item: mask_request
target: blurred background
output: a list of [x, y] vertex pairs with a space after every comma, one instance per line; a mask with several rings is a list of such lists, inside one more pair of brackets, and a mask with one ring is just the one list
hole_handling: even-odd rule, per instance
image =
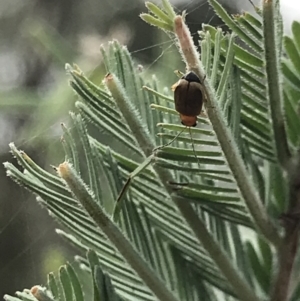
[[[146, 24], [139, 18], [139, 14], [146, 11], [143, 0], [51, 0], [13, 0], [0, 2], [0, 162], [13, 161], [7, 144], [13, 142], [45, 169], [51, 170], [50, 164], [57, 165], [65, 159], [60, 142], [60, 122], [68, 123], [68, 112], [74, 109], [76, 97], [68, 84], [68, 78], [64, 70], [65, 63], [76, 63], [96, 84], [100, 84], [106, 72], [99, 50], [101, 44], [107, 44], [109, 40], [116, 39], [127, 46], [138, 64], [142, 64], [144, 72], [151, 74], [156, 73], [159, 80], [164, 79], [160, 84], [169, 86], [177, 80], [172, 71], [184, 68], [175, 50], [173, 41], [154, 28]], [[15, 291], [46, 283], [46, 274], [56, 269], [67, 261], [72, 261], [76, 252], [56, 235], [54, 229], [59, 227], [35, 201], [35, 197], [8, 179], [2, 166], [0, 172], [0, 298], [5, 294], [14, 294]], [[220, 20], [215, 16], [205, 0], [183, 1], [172, 2], [180, 14], [185, 9], [188, 14], [187, 21], [197, 43], [197, 30], [201, 29], [201, 22], [221, 26]], [[253, 9], [249, 0], [222, 1], [231, 14]]]

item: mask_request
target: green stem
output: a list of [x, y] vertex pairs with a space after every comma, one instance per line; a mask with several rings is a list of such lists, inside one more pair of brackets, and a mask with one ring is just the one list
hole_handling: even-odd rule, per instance
[[282, 244], [281, 248], [279, 249], [278, 264], [279, 268], [277, 273], [276, 273], [274, 282], [272, 286], [271, 298], [269, 299], [272, 301], [285, 301], [289, 300], [290, 290], [290, 285], [293, 268], [295, 260], [297, 253], [299, 241], [299, 225], [298, 225], [292, 221], [288, 221], [285, 227], [285, 235]]
[[97, 225], [115, 246], [125, 259], [150, 289], [157, 297], [160, 301], [178, 301], [171, 291], [167, 288], [164, 282], [158, 278], [156, 273], [149, 267], [147, 263], [134, 248], [115, 224], [111, 220], [93, 198], [82, 181], [66, 161], [65, 163], [59, 165], [57, 169], [59, 175], [66, 183], [72, 193], [81, 204]]
[[[203, 84], [206, 96], [205, 101], [205, 106], [207, 113], [217, 137], [226, 159], [249, 211], [256, 225], [264, 236], [277, 247], [279, 246], [280, 238], [277, 230], [267, 214], [266, 210], [261, 201], [255, 187], [251, 181], [234, 139], [224, 120], [222, 112], [221, 112], [213, 89], [208, 80], [204, 80]], [[181, 52], [189, 70], [194, 71], [202, 81], [205, 77], [204, 71], [201, 63], [199, 59], [199, 55], [195, 47], [189, 30], [183, 21], [181, 16], [177, 16], [174, 21], [175, 25], [175, 32], [177, 36]]]
[[[215, 261], [216, 264], [226, 277], [235, 292], [242, 301], [258, 301], [258, 299], [248, 285], [243, 279], [239, 272], [225, 253], [207, 230], [205, 226], [189, 202], [176, 199], [173, 193], [173, 188], [168, 184], [176, 182], [171, 173], [168, 169], [161, 168], [160, 166], [154, 165], [153, 168], [164, 186], [166, 190], [169, 194], [171, 199], [177, 207], [199, 241]], [[124, 117], [127, 122], [146, 157], [149, 157], [155, 147], [150, 135], [144, 128], [141, 123], [141, 119], [137, 118], [133, 113], [135, 111], [128, 99], [125, 91], [118, 79], [110, 74], [105, 79], [106, 84]]]
[[275, 147], [278, 160], [283, 168], [287, 169], [290, 156], [290, 153], [288, 145], [288, 141], [285, 128], [285, 123], [283, 113], [283, 100], [282, 85], [279, 79], [280, 71], [278, 53], [278, 46], [275, 26], [276, 22], [274, 12], [274, 1], [270, 0], [265, 0], [263, 3], [263, 25], [265, 57], [267, 78], [267, 82], [270, 110], [275, 141]]
[[[259, 301], [259, 298], [255, 295], [254, 291], [244, 280], [242, 276], [233, 265], [231, 261], [228, 257], [223, 251], [207, 229], [206, 225], [194, 214], [194, 210], [191, 206], [187, 207], [185, 206], [184, 210], [185, 218], [189, 218], [189, 225], [193, 228], [197, 228], [197, 237], [201, 242], [202, 246], [206, 249], [211, 257], [222, 272], [228, 281], [231, 285], [239, 300], [244, 301]], [[181, 200], [177, 202], [179, 209], [189, 201]]]
[[289, 180], [289, 207], [287, 213], [283, 216], [285, 221], [284, 225], [285, 233], [281, 247], [278, 253], [278, 270], [274, 277], [270, 301], [287, 301], [291, 295], [291, 281], [294, 268], [295, 262], [299, 247], [299, 233], [300, 225], [299, 221], [300, 209], [300, 151], [292, 159], [288, 170]]

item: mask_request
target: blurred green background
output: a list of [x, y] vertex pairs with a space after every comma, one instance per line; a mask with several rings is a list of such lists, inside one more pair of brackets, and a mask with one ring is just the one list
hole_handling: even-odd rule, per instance
[[[77, 97], [69, 86], [64, 67], [66, 63], [75, 63], [96, 83], [100, 84], [106, 72], [99, 51], [100, 44], [107, 44], [108, 40], [116, 39], [127, 46], [138, 64], [142, 65], [145, 73], [151, 74], [156, 73], [161, 85], [171, 86], [176, 80], [173, 70], [184, 68], [171, 40], [143, 22], [137, 15], [145, 10], [143, 0], [67, 0], [63, 1], [25, 0], [0, 1], [0, 150], [1, 162], [14, 160], [8, 152], [8, 143], [12, 141], [44, 168], [51, 170], [50, 164], [56, 165], [65, 160], [60, 142], [60, 122], [68, 123], [68, 112], [73, 109]], [[72, 261], [76, 252], [55, 234], [54, 227], [59, 227], [35, 201], [33, 196], [7, 178], [3, 166], [0, 173], [0, 296], [31, 287], [36, 284], [45, 284], [47, 272], [55, 270], [67, 260]], [[196, 32], [201, 28], [201, 22], [222, 25], [205, 1], [198, 0], [175, 4], [178, 11], [187, 10], [187, 21], [197, 42]]]

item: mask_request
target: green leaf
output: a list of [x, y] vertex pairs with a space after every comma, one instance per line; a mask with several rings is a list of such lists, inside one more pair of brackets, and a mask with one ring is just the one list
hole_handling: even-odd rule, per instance
[[287, 36], [285, 36], [284, 39], [284, 46], [287, 54], [291, 62], [295, 68], [295, 71], [298, 75], [300, 72], [300, 56], [296, 46], [293, 39]]
[[252, 47], [253, 47], [253, 49], [259, 53], [259, 52], [263, 51], [262, 47], [258, 42], [253, 39], [251, 35], [248, 35], [248, 32], [246, 32], [229, 16], [225, 10], [217, 1], [213, 0], [209, 0], [209, 2], [212, 6], [217, 14], [224, 22], [229, 28], [239, 36]]
[[298, 146], [300, 141], [300, 137], [299, 133], [300, 123], [299, 112], [298, 114], [297, 109], [293, 103], [293, 98], [290, 92], [289, 91], [285, 91], [284, 96], [284, 102], [285, 106], [284, 106], [286, 114], [286, 119], [289, 137], [294, 146]]
[[173, 31], [173, 27], [170, 24], [160, 20], [161, 19], [156, 18], [149, 14], [143, 13], [144, 14], [140, 14], [141, 19], [148, 23], [149, 24], [153, 26], [155, 26], [163, 30], [169, 31]]
[[248, 255], [250, 260], [253, 273], [254, 273], [258, 283], [262, 289], [266, 294], [269, 292], [270, 286], [270, 280], [269, 275], [270, 277], [270, 271], [267, 271], [262, 264], [260, 259], [256, 251], [253, 246], [250, 242], [247, 242], [246, 244]]
[[51, 292], [55, 300], [61, 300], [59, 292], [59, 289], [57, 281], [55, 277], [54, 273], [49, 273], [48, 276], [47, 284], [49, 289]]
[[74, 300], [77, 301], [84, 301], [84, 298], [81, 285], [77, 276], [72, 266], [68, 263], [66, 265], [66, 270], [68, 274], [70, 281], [72, 285], [74, 296]]
[[160, 19], [166, 23], [171, 24], [172, 22], [172, 20], [168, 14], [167, 14], [157, 6], [154, 4], [150, 2], [146, 2], [145, 4], [149, 11], [153, 13], [156, 17]]
[[99, 283], [100, 279], [97, 279], [96, 276], [96, 269], [99, 265], [99, 261], [98, 257], [94, 251], [93, 250], [89, 250], [87, 253], [87, 257], [91, 271], [93, 280], [93, 290], [94, 288], [93, 295], [93, 300], [96, 301], [102, 301], [103, 299], [102, 300], [99, 294], [103, 292], [101, 290], [103, 286], [99, 286]]
[[73, 291], [72, 284], [70, 278], [70, 277], [65, 266], [62, 266], [59, 271], [59, 277], [62, 287], [65, 301], [72, 301], [73, 299]]

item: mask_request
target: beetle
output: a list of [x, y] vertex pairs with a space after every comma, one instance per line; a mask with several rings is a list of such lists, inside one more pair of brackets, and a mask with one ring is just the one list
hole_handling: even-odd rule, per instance
[[182, 124], [188, 127], [195, 127], [197, 124], [197, 116], [201, 114], [203, 104], [204, 94], [203, 87], [201, 82], [198, 76], [192, 71], [190, 71], [181, 77], [177, 83], [172, 86], [172, 90], [174, 91], [174, 95], [175, 109], [179, 113]]
[[[163, 148], [169, 145], [175, 141], [186, 128], [189, 128], [190, 135], [192, 143], [192, 147], [199, 166], [200, 166], [194, 146], [191, 133], [190, 127], [195, 127], [197, 124], [197, 116], [201, 114], [202, 110], [204, 96], [204, 92], [202, 84], [199, 78], [193, 71], [189, 71], [189, 72], [182, 76], [179, 81], [172, 86], [172, 90], [174, 91], [174, 96], [175, 110], [179, 113], [182, 124], [186, 126], [183, 130], [178, 133], [171, 141], [164, 145], [158, 147], [153, 150], [158, 150]], [[130, 174], [119, 195], [115, 205], [114, 212], [113, 216], [115, 216], [120, 209], [120, 202], [130, 185], [131, 180], [140, 172], [144, 169], [151, 163], [153, 155], [151, 155]], [[169, 183], [172, 184], [183, 185], [178, 183]]]

